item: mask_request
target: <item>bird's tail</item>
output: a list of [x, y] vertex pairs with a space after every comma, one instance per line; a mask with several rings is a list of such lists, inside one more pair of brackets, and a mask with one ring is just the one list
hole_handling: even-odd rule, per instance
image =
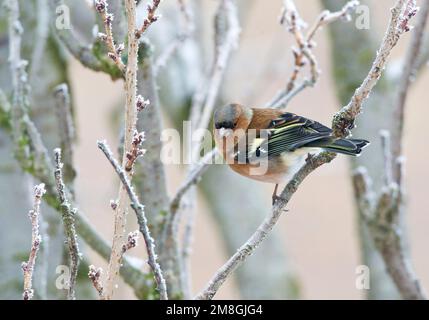
[[357, 156], [361, 153], [362, 149], [368, 145], [369, 141], [362, 139], [343, 139], [325, 138], [327, 139], [322, 139], [309, 144], [308, 146], [321, 148], [327, 151], [337, 153], [355, 156]]

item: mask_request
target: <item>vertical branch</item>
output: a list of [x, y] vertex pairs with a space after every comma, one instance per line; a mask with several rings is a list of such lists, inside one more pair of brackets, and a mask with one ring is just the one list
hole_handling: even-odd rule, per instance
[[75, 129], [74, 125], [69, 92], [68, 85], [64, 83], [58, 86], [54, 90], [54, 94], [56, 102], [56, 111], [58, 124], [60, 143], [60, 147], [63, 155], [64, 167], [63, 169], [64, 181], [70, 185], [73, 181], [76, 175], [72, 162], [73, 162], [73, 148], [75, 137]]
[[63, 170], [62, 172], [63, 165], [61, 161], [61, 149], [54, 149], [55, 173], [55, 178], [62, 216], [67, 244], [69, 253], [70, 265], [70, 276], [68, 284], [68, 292], [67, 296], [69, 300], [76, 300], [75, 291], [76, 281], [77, 277], [80, 257], [80, 255], [75, 226], [75, 216], [77, 211], [76, 209], [72, 209], [66, 195], [65, 185], [63, 179]]
[[24, 283], [23, 300], [32, 300], [34, 293], [32, 286], [33, 275], [37, 254], [39, 250], [42, 239], [39, 232], [39, 224], [40, 208], [42, 197], [45, 193], [45, 188], [44, 184], [41, 184], [34, 187], [34, 200], [33, 209], [29, 211], [29, 216], [31, 221], [32, 231], [32, 244], [30, 253], [29, 258], [27, 262], [23, 262], [21, 266], [24, 273]]
[[[124, 132], [125, 132], [124, 141], [124, 150], [122, 158], [122, 166], [125, 167], [128, 161], [127, 154], [131, 151], [134, 134], [136, 130], [137, 112], [137, 108], [136, 104], [137, 100], [136, 94], [137, 76], [138, 40], [136, 36], [136, 4], [134, 0], [125, 0], [125, 6], [127, 19], [128, 53], [127, 65], [125, 73], [125, 95], [126, 95]], [[107, 272], [107, 277], [104, 290], [106, 299], [111, 299], [113, 295], [114, 285], [118, 276], [122, 257], [122, 248], [124, 244], [124, 240], [126, 221], [126, 214], [129, 203], [126, 191], [122, 185], [119, 186], [118, 205], [115, 211], [114, 224], [114, 234], [112, 244], [112, 251]], [[131, 181], [132, 175], [132, 171], [127, 171], [127, 176]]]

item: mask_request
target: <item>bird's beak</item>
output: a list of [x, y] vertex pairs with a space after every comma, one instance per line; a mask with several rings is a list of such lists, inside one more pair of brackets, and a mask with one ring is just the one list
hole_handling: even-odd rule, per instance
[[218, 131], [219, 136], [222, 138], [226, 138], [231, 135], [231, 131], [233, 130], [222, 128], [221, 127]]

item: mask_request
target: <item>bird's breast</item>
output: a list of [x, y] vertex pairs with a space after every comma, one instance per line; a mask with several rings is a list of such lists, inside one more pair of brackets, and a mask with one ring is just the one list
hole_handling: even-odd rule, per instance
[[231, 169], [238, 173], [251, 179], [263, 182], [277, 184], [290, 180], [293, 176], [305, 162], [308, 153], [313, 153], [311, 149], [302, 148], [292, 152], [286, 152], [278, 156], [261, 158], [253, 164], [244, 164], [235, 162], [230, 164]]

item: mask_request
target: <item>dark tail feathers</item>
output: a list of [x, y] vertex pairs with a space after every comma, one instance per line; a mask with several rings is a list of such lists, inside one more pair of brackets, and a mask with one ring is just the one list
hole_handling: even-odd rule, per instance
[[361, 153], [362, 149], [368, 145], [369, 141], [361, 139], [340, 139], [329, 138], [316, 141], [305, 146], [318, 147], [324, 149], [327, 151], [337, 153], [355, 156], [357, 156]]

